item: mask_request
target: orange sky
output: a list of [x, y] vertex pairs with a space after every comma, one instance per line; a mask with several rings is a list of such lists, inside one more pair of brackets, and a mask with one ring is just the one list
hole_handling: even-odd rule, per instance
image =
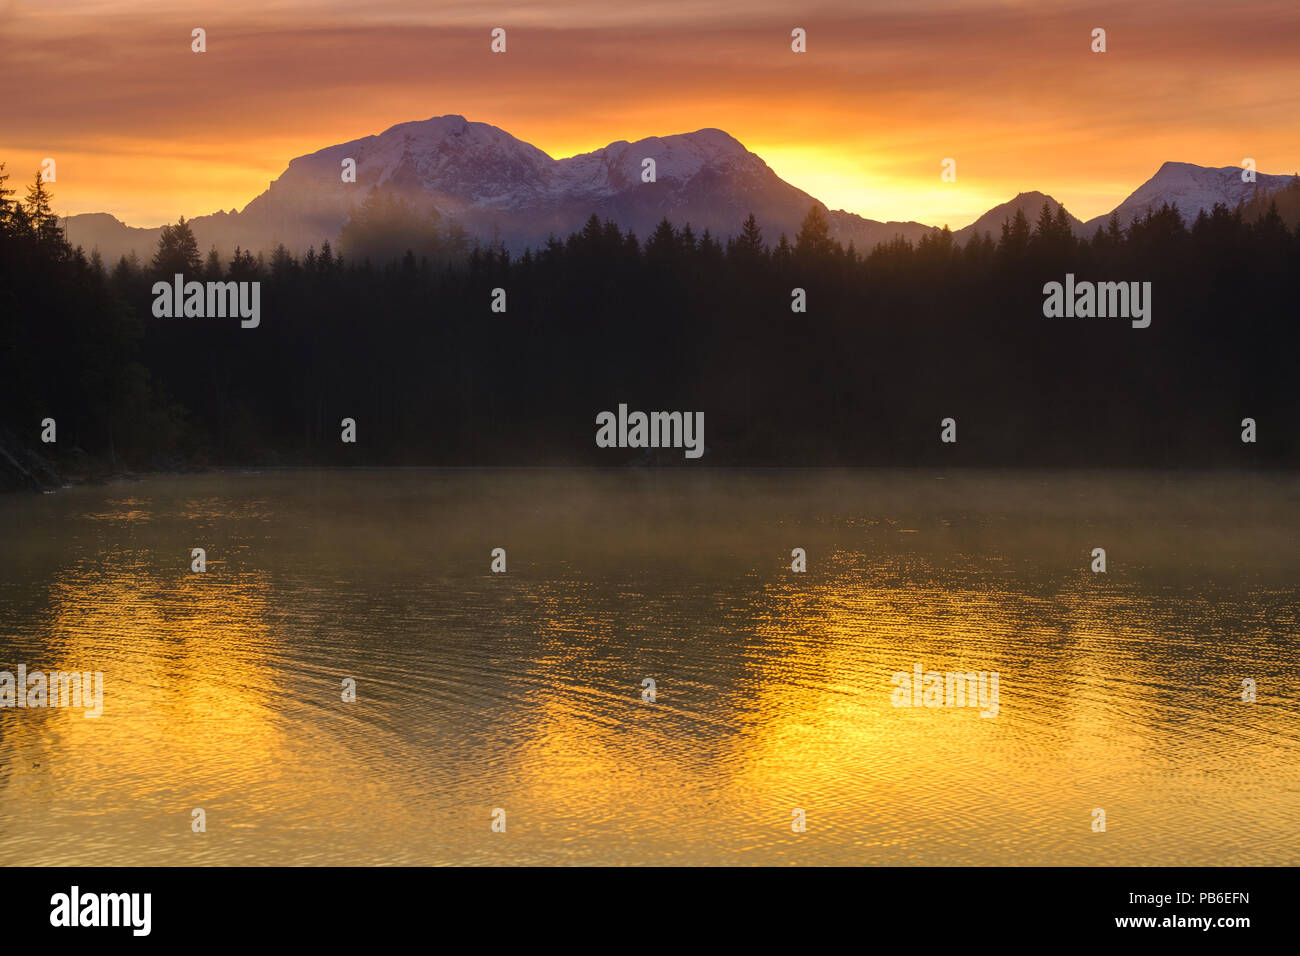
[[[62, 214], [103, 210], [142, 227], [247, 204], [297, 155], [385, 129], [396, 123], [451, 113], [495, 125], [559, 158], [625, 139], [722, 127], [764, 158], [780, 176], [830, 205], [876, 219], [911, 219], [959, 227], [1023, 189], [1048, 191], [1083, 220], [1109, 210], [1168, 159], [1222, 167], [1252, 156], [1263, 173], [1300, 170], [1300, 5], [1296, 0], [1150, 0], [1141, 4], [1001, 0], [848, 0], [806, 5], [757, 0], [669, 0], [629, 6], [606, 0], [501, 4], [394, 0], [227, 0], [221, 4], [148, 0], [0, 0], [0, 156], [14, 180], [28, 181], [44, 156], [56, 158], [55, 207]], [[489, 53], [489, 31], [497, 25], [508, 29], [508, 53]], [[1108, 30], [1108, 53], [1089, 52], [1092, 28]], [[808, 53], [790, 52], [790, 30], [808, 30]], [[207, 29], [208, 53], [190, 52], [190, 30]], [[955, 157], [958, 181], [941, 183], [940, 162]]]

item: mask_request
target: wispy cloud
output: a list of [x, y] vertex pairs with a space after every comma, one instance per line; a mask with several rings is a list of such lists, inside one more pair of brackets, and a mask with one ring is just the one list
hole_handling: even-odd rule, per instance
[[[142, 224], [246, 204], [296, 155], [410, 120], [451, 112], [496, 124], [558, 157], [637, 137], [715, 126], [728, 130], [797, 185], [831, 204], [870, 216], [962, 224], [1023, 188], [1049, 191], [1084, 219], [1108, 208], [1168, 158], [1222, 166], [1252, 155], [1265, 171], [1289, 172], [1300, 165], [1300, 100], [1293, 38], [1300, 34], [1300, 7], [1291, 2], [1012, 3], [983, 0], [813, 4], [794, 13], [787, 3], [680, 0], [639, 6], [587, 1], [509, 4], [380, 2], [161, 3], [150, 0], [74, 0], [52, 7], [17, 1], [0, 7], [0, 81], [6, 113], [0, 156], [18, 174], [47, 155], [64, 156], [55, 198], [65, 211], [107, 210]], [[509, 54], [488, 53], [488, 31], [498, 25], [509, 30]], [[1108, 30], [1108, 53], [1091, 54], [1088, 34], [1097, 25]], [[939, 163], [948, 156], [958, 159], [958, 182], [940, 184]], [[808, 29], [809, 53], [789, 52], [791, 27]], [[190, 29], [208, 30], [208, 53], [190, 53]]]

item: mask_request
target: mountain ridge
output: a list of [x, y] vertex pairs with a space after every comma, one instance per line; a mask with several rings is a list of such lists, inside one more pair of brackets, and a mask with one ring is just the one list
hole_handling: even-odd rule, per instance
[[[876, 221], [829, 206], [779, 177], [762, 158], [723, 130], [709, 127], [685, 133], [615, 141], [595, 150], [559, 159], [497, 127], [450, 114], [396, 124], [383, 131], [292, 158], [282, 173], [240, 210], [221, 211], [189, 220], [203, 252], [214, 246], [226, 258], [238, 247], [269, 252], [280, 242], [297, 254], [326, 240], [336, 244], [343, 226], [364, 197], [374, 188], [398, 196], [418, 211], [436, 210], [443, 220], [453, 220], [479, 241], [499, 240], [514, 253], [581, 228], [593, 213], [645, 238], [662, 218], [722, 238], [738, 233], [746, 216], [754, 214], [770, 244], [783, 234], [792, 240], [810, 206], [824, 210], [834, 239], [863, 251], [900, 236], [913, 242], [940, 229], [920, 222]], [[1212, 168], [1168, 161], [1115, 209], [1125, 224], [1163, 201], [1173, 201], [1190, 222], [1200, 203], [1247, 197], [1249, 191], [1233, 189], [1228, 173], [1240, 176], [1237, 167]], [[133, 251], [142, 258], [150, 256], [162, 229], [128, 226], [106, 212], [64, 218], [70, 243], [99, 251], [110, 262]], [[1055, 210], [1060, 204], [1047, 194], [1031, 190], [995, 207], [953, 234], [960, 243], [976, 230], [999, 234], [1002, 222], [1020, 209], [1034, 222], [1044, 201]], [[1112, 213], [1085, 222], [1069, 216], [1075, 234], [1091, 235]], [[1260, 173], [1255, 188], [1278, 188], [1291, 178]], [[344, 159], [356, 160], [356, 183], [343, 183], [340, 174]], [[655, 159], [656, 182], [642, 182], [642, 162]]]
[[[999, 238], [1003, 222], [1013, 219], [1017, 211], [1023, 212], [1031, 226], [1037, 221], [1044, 203], [1048, 204], [1054, 214], [1061, 208], [1061, 204], [1050, 195], [1037, 191], [1025, 191], [1006, 202], [994, 207], [967, 226], [954, 231], [954, 239], [959, 243], [963, 243], [974, 233], [989, 233], [995, 240]], [[1072, 230], [1077, 235], [1081, 235], [1085, 224], [1069, 213], [1067, 209], [1066, 214]]]
[[1202, 209], [1209, 211], [1218, 202], [1233, 208], [1238, 202], [1249, 199], [1257, 190], [1273, 191], [1287, 185], [1293, 177], [1284, 175], [1257, 173], [1255, 182], [1243, 182], [1241, 167], [1205, 167], [1183, 162], [1165, 161], [1153, 176], [1137, 188], [1114, 209], [1083, 224], [1089, 236], [1099, 227], [1105, 227], [1112, 215], [1119, 215], [1121, 227], [1127, 227], [1133, 221], [1167, 202], [1177, 208], [1185, 221], [1190, 223]]

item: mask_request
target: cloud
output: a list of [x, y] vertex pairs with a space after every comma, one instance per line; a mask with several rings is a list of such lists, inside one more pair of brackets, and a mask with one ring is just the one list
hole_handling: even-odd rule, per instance
[[[820, 3], [797, 10], [777, 2], [519, 3], [485, 8], [479, 3], [234, 2], [220, 5], [121, 0], [73, 0], [56, 8], [12, 2], [0, 22], [0, 88], [6, 91], [4, 158], [17, 171], [47, 155], [76, 154], [78, 175], [61, 183], [55, 200], [84, 209], [129, 210], [154, 220], [244, 205], [294, 156], [404, 122], [450, 112], [493, 123], [558, 157], [648, 135], [719, 126], [807, 178], [793, 181], [828, 202], [876, 218], [960, 219], [1026, 188], [1050, 191], [1084, 219], [1106, 210], [1168, 158], [1223, 166], [1253, 155], [1270, 172], [1300, 166], [1294, 35], [1300, 35], [1300, 7], [1291, 2], [1106, 4], [974, 2]], [[949, 155], [959, 159], [956, 188], [938, 189], [938, 162]], [[508, 29], [509, 53], [490, 54], [488, 30], [497, 25]], [[809, 53], [790, 53], [789, 29], [796, 24], [809, 30]], [[190, 53], [191, 27], [208, 30], [208, 53]], [[1108, 53], [1089, 52], [1090, 30], [1108, 29]]]

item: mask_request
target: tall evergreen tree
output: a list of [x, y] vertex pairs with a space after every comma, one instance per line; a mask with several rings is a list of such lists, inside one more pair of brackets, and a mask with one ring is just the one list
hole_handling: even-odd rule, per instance
[[154, 273], [167, 276], [179, 274], [197, 277], [201, 271], [202, 263], [196, 238], [190, 226], [182, 215], [176, 225], [164, 225], [159, 238], [158, 247], [150, 265]]
[[751, 261], [758, 259], [765, 254], [766, 249], [762, 236], [762, 232], [752, 211], [744, 221], [740, 234], [729, 243], [729, 252]]
[[25, 208], [28, 226], [33, 232], [38, 242], [49, 249], [56, 249], [63, 244], [63, 237], [58, 225], [58, 221], [51, 208], [51, 197], [38, 170], [35, 176], [33, 185], [28, 187]]
[[220, 280], [222, 276], [222, 266], [219, 254], [215, 246], [210, 248], [204, 264], [203, 273], [204, 280], [213, 281]]
[[796, 237], [795, 246], [795, 254], [815, 258], [829, 257], [835, 244], [831, 238], [829, 222], [820, 205], [813, 205], [806, 216]]
[[5, 169], [5, 163], [0, 162], [0, 231], [4, 231], [9, 228], [11, 220], [11, 201], [7, 198], [14, 194], [15, 190], [6, 188], [6, 183], [9, 177]]
[[1003, 222], [1001, 238], [999, 244], [999, 252], [1009, 258], [1020, 258], [1028, 248], [1031, 236], [1031, 230], [1029, 222], [1022, 209], [1017, 209], [1014, 216], [1010, 219]]

